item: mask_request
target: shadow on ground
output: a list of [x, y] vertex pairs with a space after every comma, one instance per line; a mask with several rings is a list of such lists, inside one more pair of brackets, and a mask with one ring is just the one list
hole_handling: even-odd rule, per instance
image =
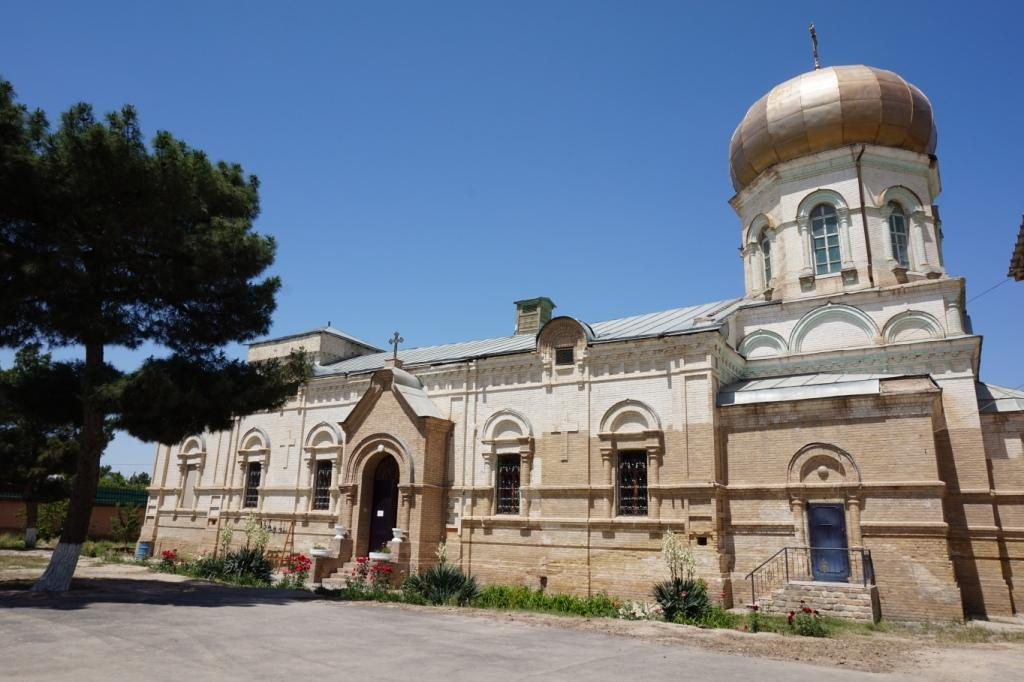
[[39, 593], [29, 591], [34, 580], [16, 580], [0, 582], [0, 608], [30, 608], [64, 610], [80, 609], [96, 603], [149, 604], [159, 605], [213, 607], [229, 606], [282, 605], [294, 602], [318, 599], [309, 592], [268, 588], [250, 588], [226, 586], [198, 581], [171, 582], [156, 580], [105, 578], [75, 578], [67, 593]]

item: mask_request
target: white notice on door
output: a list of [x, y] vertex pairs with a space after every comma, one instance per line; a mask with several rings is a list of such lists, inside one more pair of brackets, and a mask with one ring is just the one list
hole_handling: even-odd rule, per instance
[[384, 515], [384, 510], [377, 510], [377, 514], [376, 512], [377, 517], [383, 517]]

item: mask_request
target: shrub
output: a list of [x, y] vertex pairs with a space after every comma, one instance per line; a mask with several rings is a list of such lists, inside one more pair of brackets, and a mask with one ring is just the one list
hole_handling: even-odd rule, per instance
[[747, 607], [751, 610], [748, 619], [749, 632], [756, 633], [766, 630], [764, 618], [760, 610], [760, 606], [756, 604], [752, 604]]
[[706, 614], [710, 606], [705, 583], [700, 579], [686, 579], [676, 578], [671, 580], [661, 582], [656, 584], [653, 591], [653, 596], [662, 609], [666, 620], [671, 622], [676, 620], [678, 614], [688, 621], [696, 621]]
[[200, 556], [195, 558], [187, 564], [187, 572], [192, 576], [205, 579], [224, 579], [226, 572], [223, 558], [211, 556]]
[[229, 552], [224, 558], [223, 568], [225, 577], [229, 577], [235, 581], [250, 584], [270, 584], [272, 571], [271, 563], [266, 559], [263, 548], [249, 547]]
[[137, 505], [128, 505], [116, 504], [116, 516], [112, 519], [111, 526], [113, 538], [126, 547], [138, 540], [142, 524], [141, 508]]
[[824, 637], [828, 634], [827, 629], [822, 621], [818, 611], [808, 607], [801, 600], [801, 607], [797, 612], [789, 611], [787, 619], [790, 627], [797, 635], [812, 637]]
[[417, 594], [432, 604], [464, 605], [475, 599], [479, 593], [479, 589], [473, 577], [465, 575], [458, 567], [445, 562], [434, 565], [418, 575], [412, 575], [406, 578], [402, 585], [402, 593]]

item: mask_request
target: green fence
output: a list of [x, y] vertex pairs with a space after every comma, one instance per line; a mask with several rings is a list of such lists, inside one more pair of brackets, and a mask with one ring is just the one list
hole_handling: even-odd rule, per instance
[[[104, 506], [114, 506], [118, 504], [129, 506], [145, 506], [149, 496], [145, 489], [101, 486], [97, 489], [94, 504]], [[22, 493], [7, 491], [0, 491], [0, 499], [9, 500], [22, 500]]]

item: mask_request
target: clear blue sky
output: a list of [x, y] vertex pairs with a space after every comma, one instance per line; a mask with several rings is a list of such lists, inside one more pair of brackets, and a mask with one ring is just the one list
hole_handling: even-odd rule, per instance
[[[261, 179], [262, 214], [256, 228], [278, 238], [277, 272], [284, 282], [271, 332], [279, 335], [331, 323], [380, 346], [397, 327], [411, 346], [508, 334], [512, 329], [514, 300], [543, 294], [554, 299], [560, 312], [593, 321], [742, 294], [738, 221], [729, 206], [728, 141], [748, 106], [775, 84], [811, 68], [807, 22], [817, 24], [824, 65], [864, 63], [897, 71], [929, 95], [938, 118], [946, 265], [952, 274], [967, 276], [969, 298], [1003, 279], [1024, 206], [1021, 121], [1024, 104], [1019, 32], [1024, 12], [1018, 3], [875, 2], [729, 3], [546, 1], [486, 2], [19, 2], [4, 0], [0, 74], [13, 82], [23, 102], [55, 115], [77, 100], [90, 101], [102, 112], [133, 103], [148, 134], [164, 128], [217, 158], [240, 163]], [[1007, 283], [968, 305], [976, 331], [985, 335], [982, 378], [1008, 387], [1024, 384], [1021, 342], [1024, 283]], [[121, 436], [104, 459], [125, 473], [151, 469], [153, 447]], [[140, 355], [115, 351], [113, 360], [128, 369]]]

